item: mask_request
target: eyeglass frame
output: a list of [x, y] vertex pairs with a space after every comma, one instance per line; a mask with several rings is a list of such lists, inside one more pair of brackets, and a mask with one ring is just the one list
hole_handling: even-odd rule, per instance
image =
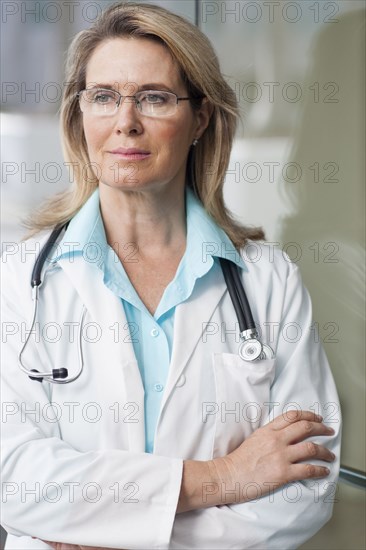
[[77, 97], [80, 102], [83, 92], [94, 90], [110, 92], [116, 93], [119, 97], [116, 103], [116, 108], [113, 114], [106, 116], [112, 116], [116, 114], [118, 110], [124, 99], [130, 98], [134, 100], [135, 105], [141, 115], [156, 118], [170, 116], [175, 115], [175, 111], [170, 114], [172, 115], [149, 115], [141, 112], [141, 103], [136, 99], [136, 95], [140, 93], [147, 92], [153, 92], [157, 93], [161, 92], [169, 94], [171, 96], [175, 96], [176, 100], [175, 106], [179, 104], [177, 103], [182, 100], [193, 100], [193, 101], [206, 98], [205, 96], [201, 96], [193, 98], [191, 97], [179, 97], [173, 92], [165, 90], [142, 90], [138, 91], [135, 95], [127, 95], [125, 96], [116, 90], [112, 88], [101, 88], [94, 87], [84, 89], [76, 93], [75, 97]]

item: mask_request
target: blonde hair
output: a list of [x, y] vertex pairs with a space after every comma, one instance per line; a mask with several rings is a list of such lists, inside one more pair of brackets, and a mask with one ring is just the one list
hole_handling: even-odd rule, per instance
[[239, 250], [249, 239], [264, 239], [264, 232], [259, 228], [244, 227], [236, 221], [225, 206], [223, 196], [223, 184], [229, 161], [239, 111], [235, 93], [223, 78], [217, 57], [208, 39], [199, 29], [183, 18], [155, 5], [121, 2], [106, 9], [90, 29], [80, 31], [73, 40], [68, 51], [65, 74], [66, 80], [61, 107], [61, 132], [64, 157], [73, 168], [73, 183], [71, 189], [47, 200], [26, 224], [32, 234], [68, 222], [84, 204], [99, 184], [89, 159], [83, 128], [82, 117], [76, 94], [85, 88], [87, 64], [96, 47], [106, 40], [127, 36], [156, 40], [167, 48], [177, 63], [189, 96], [195, 98], [191, 103], [193, 109], [199, 109], [204, 95], [213, 108], [209, 124], [196, 146], [191, 148], [187, 164], [187, 184], [191, 186], [207, 212], [226, 233]]

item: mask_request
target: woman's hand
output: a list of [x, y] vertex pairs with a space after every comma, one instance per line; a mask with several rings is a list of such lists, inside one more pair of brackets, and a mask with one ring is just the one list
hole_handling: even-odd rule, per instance
[[306, 440], [313, 436], [329, 436], [334, 434], [334, 430], [322, 424], [322, 418], [309, 411], [297, 411], [293, 410], [277, 417], [273, 421], [258, 429], [235, 450], [224, 457], [215, 459], [211, 463], [217, 474], [220, 483], [224, 484], [221, 491], [222, 494], [229, 493], [234, 491], [238, 498], [237, 502], [243, 502], [261, 497], [290, 482], [312, 478], [321, 478], [329, 475], [329, 470], [324, 466], [310, 465], [307, 461], [316, 459], [331, 463], [335, 458], [334, 454], [325, 447]]
[[[64, 543], [47, 541], [41, 539], [42, 541], [43, 542], [47, 544], [53, 548], [53, 550], [82, 550], [91, 549], [92, 547], [84, 547], [77, 545]], [[95, 548], [92, 550], [96, 550]]]
[[[99, 547], [91, 546], [77, 545], [65, 543], [57, 542], [53, 542], [41, 539], [42, 541], [43, 542], [47, 544], [53, 548], [53, 550], [108, 550], [110, 549]], [[31, 537], [34, 538], [36, 537]]]

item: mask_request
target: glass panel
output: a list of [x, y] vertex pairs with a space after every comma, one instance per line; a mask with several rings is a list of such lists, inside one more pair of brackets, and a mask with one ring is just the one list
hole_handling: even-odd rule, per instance
[[[365, 326], [364, 315], [365, 215], [364, 159], [365, 143], [365, 3], [360, 1], [309, 2], [202, 2], [200, 11], [201, 27], [214, 44], [224, 72], [240, 103], [243, 123], [239, 128], [225, 187], [225, 197], [230, 208], [245, 223], [264, 226], [269, 241], [275, 243], [299, 265], [314, 304], [313, 337], [323, 341], [335, 377], [342, 405], [344, 418], [342, 463], [365, 470]], [[345, 530], [342, 518], [352, 506], [355, 524], [364, 525], [364, 497], [355, 489], [342, 489], [342, 498], [337, 505], [335, 518], [307, 548], [362, 548], [364, 528]], [[325, 413], [331, 413], [331, 403]]]

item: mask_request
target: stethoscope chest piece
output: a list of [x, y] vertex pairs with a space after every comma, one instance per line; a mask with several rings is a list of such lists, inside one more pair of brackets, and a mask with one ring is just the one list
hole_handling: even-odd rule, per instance
[[275, 356], [273, 349], [269, 345], [261, 343], [258, 339], [254, 338], [248, 338], [241, 342], [238, 352], [240, 357], [245, 361], [253, 361], [267, 359], [273, 359]]
[[241, 342], [238, 353], [241, 358], [246, 361], [254, 361], [261, 357], [262, 351], [262, 345], [257, 339], [253, 338], [249, 338]]

